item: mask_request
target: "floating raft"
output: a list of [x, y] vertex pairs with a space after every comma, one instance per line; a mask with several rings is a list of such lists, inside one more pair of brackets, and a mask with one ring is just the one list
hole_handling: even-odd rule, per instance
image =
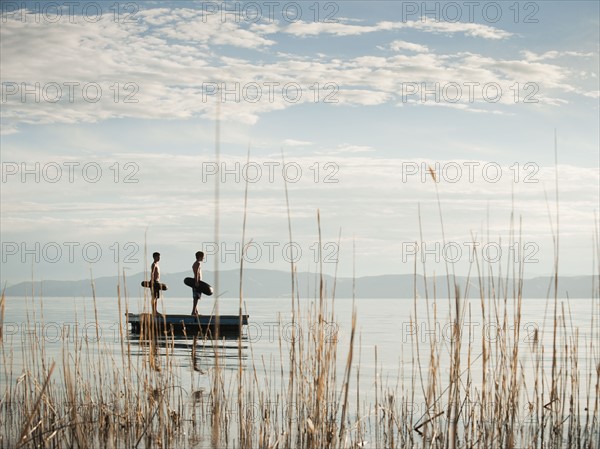
[[242, 315], [241, 327], [240, 325], [240, 315], [222, 315], [218, 316], [210, 315], [200, 315], [196, 316], [179, 314], [177, 315], [159, 315], [153, 316], [147, 312], [140, 314], [126, 314], [127, 321], [131, 326], [131, 332], [137, 334], [153, 332], [180, 335], [195, 336], [193, 335], [214, 336], [217, 334], [217, 323], [218, 325], [218, 335], [240, 335], [243, 326], [248, 324], [248, 315]]

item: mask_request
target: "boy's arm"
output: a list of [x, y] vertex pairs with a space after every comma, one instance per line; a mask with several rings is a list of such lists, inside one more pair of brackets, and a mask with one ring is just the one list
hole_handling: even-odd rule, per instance
[[199, 279], [199, 263], [196, 261], [193, 265], [192, 267], [195, 281], [197, 282]]
[[193, 268], [194, 278], [196, 282], [202, 280], [202, 273], [201, 266], [200, 262], [196, 261], [193, 266]]

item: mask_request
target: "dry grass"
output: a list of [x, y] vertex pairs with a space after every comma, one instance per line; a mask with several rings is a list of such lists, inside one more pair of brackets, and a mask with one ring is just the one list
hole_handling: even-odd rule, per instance
[[3, 338], [4, 315], [5, 313], [5, 290], [4, 288], [0, 297], [0, 343], [2, 342]]

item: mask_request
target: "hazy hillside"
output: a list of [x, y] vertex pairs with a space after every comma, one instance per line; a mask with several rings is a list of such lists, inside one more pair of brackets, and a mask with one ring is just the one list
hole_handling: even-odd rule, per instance
[[[425, 288], [422, 276], [404, 275], [382, 275], [357, 278], [354, 282], [356, 296], [362, 298], [412, 298], [415, 290], [415, 279], [417, 296], [425, 297]], [[291, 290], [291, 278], [288, 272], [269, 270], [249, 269], [244, 272], [243, 292], [244, 298], [258, 298], [289, 297]], [[92, 293], [91, 280], [65, 281], [46, 280], [41, 282], [25, 282], [6, 288], [7, 296], [31, 296], [32, 292], [45, 297], [89, 297]], [[568, 296], [572, 298], [590, 297], [593, 287], [593, 276], [559, 277], [559, 297], [564, 298]], [[548, 296], [549, 286], [553, 284], [553, 277], [537, 277], [523, 281], [523, 298], [544, 298]], [[183, 279], [189, 276], [189, 272], [173, 273], [164, 273], [161, 280], [169, 286], [166, 296], [179, 297], [191, 296], [191, 290], [183, 284]], [[235, 270], [221, 271], [219, 289], [223, 297], [239, 297], [239, 271]], [[314, 297], [318, 295], [319, 285], [319, 276], [313, 273], [299, 273], [297, 279], [298, 291], [302, 297]], [[116, 276], [95, 279], [94, 283], [96, 296], [116, 296], [118, 281]], [[470, 279], [468, 291], [466, 277], [456, 277], [462, 295], [466, 294], [470, 297], [478, 297], [480, 290], [478, 279]], [[337, 298], [352, 298], [353, 279], [349, 278], [338, 278], [335, 284]], [[143, 279], [144, 273], [138, 273], [127, 278], [125, 283], [128, 296], [142, 295], [140, 283]], [[502, 292], [508, 290], [510, 297], [516, 288], [510, 280], [507, 287], [496, 279], [491, 282], [486, 278], [482, 280], [485, 293], [494, 290]], [[435, 287], [438, 297], [445, 297], [447, 293], [447, 278], [443, 276], [437, 278]], [[324, 276], [324, 285], [329, 297], [334, 287], [334, 279], [330, 276]], [[214, 274], [206, 270], [203, 277], [207, 282], [214, 285]], [[432, 297], [434, 289], [433, 279], [428, 279], [428, 294]], [[125, 289], [122, 278], [120, 279], [122, 293]], [[594, 284], [598, 288], [598, 276]]]

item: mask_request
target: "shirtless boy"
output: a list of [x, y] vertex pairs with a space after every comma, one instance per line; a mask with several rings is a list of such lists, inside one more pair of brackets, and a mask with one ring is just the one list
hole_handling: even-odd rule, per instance
[[[201, 263], [204, 259], [204, 254], [202, 251], [198, 251], [195, 255], [196, 256], [196, 260], [193, 265], [192, 268], [196, 285], [198, 285], [198, 283], [202, 278]], [[195, 288], [193, 288], [193, 304], [192, 315], [198, 315], [197, 306], [198, 302], [201, 297], [201, 292]]]
[[160, 295], [161, 288], [160, 283], [160, 269], [159, 265], [160, 257], [160, 253], [154, 251], [153, 256], [153, 262], [151, 266], [151, 277], [150, 275], [152, 298], [152, 310], [154, 316], [157, 312], [157, 302]]

